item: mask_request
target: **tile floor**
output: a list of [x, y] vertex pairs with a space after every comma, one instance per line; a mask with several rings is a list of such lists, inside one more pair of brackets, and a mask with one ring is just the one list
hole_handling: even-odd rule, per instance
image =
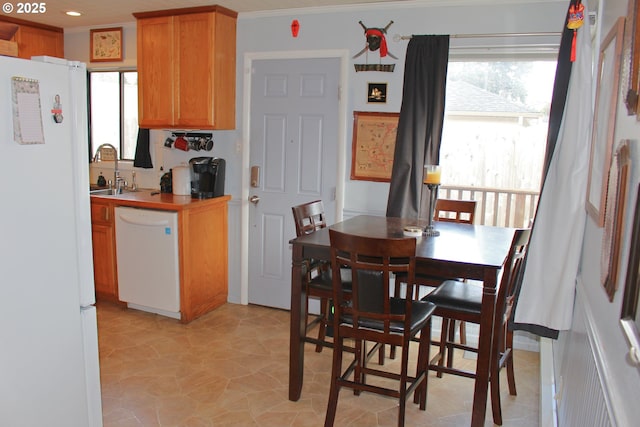
[[[173, 319], [107, 304], [98, 304], [98, 318], [104, 427], [163, 426], [198, 427], [202, 426], [275, 427], [323, 426], [328, 395], [331, 354], [329, 349], [316, 354], [312, 345], [306, 345], [304, 383], [301, 399], [297, 402], [288, 401], [288, 346], [289, 312], [261, 307], [227, 304], [185, 326]], [[407, 405], [406, 426], [469, 426], [473, 391], [473, 380], [447, 375], [439, 379], [432, 372], [429, 378], [427, 410], [423, 412], [409, 399]], [[508, 395], [504, 371], [501, 384], [505, 389], [502, 394], [504, 426], [538, 427], [538, 386], [539, 366], [537, 353], [516, 351], [516, 377], [518, 397]], [[335, 426], [395, 426], [397, 421], [397, 404], [395, 399], [364, 393], [357, 397], [346, 389], [341, 391]], [[486, 426], [493, 426], [489, 402]]]

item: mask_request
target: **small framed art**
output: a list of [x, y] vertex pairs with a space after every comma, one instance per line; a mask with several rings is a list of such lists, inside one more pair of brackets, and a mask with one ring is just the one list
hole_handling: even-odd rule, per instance
[[386, 103], [387, 99], [387, 83], [368, 83], [367, 102], [370, 103]]
[[113, 28], [93, 29], [90, 30], [90, 62], [113, 62], [122, 61], [123, 32], [122, 27]]

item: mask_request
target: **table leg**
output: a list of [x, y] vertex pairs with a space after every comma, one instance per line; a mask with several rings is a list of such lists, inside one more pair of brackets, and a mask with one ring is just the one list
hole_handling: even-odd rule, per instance
[[473, 404], [471, 423], [471, 427], [479, 427], [484, 426], [485, 422], [491, 362], [491, 357], [493, 329], [496, 301], [496, 293], [497, 273], [494, 269], [485, 272], [482, 302], [481, 320], [480, 324], [479, 335], [478, 355]]
[[303, 247], [300, 245], [293, 244], [292, 253], [291, 292], [290, 317], [290, 351], [289, 374], [289, 400], [296, 401], [300, 398], [303, 381], [304, 359], [304, 342], [303, 337], [306, 331], [305, 319], [306, 317], [305, 291], [302, 286], [301, 277], [302, 279]]

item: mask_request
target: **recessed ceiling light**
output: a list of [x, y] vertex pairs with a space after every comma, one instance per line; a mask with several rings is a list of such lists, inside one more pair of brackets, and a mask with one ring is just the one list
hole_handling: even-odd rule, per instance
[[80, 12], [74, 11], [66, 11], [68, 12], [64, 12], [69, 16], [78, 17], [82, 15]]

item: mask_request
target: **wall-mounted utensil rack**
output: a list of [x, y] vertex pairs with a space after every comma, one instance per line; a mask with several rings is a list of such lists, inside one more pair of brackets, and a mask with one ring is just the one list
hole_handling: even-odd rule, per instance
[[211, 151], [214, 144], [211, 133], [193, 132], [184, 131], [186, 132], [171, 132], [171, 136], [165, 140], [164, 146], [168, 148], [174, 148], [186, 151], [192, 150], [199, 151], [203, 150], [206, 151]]

